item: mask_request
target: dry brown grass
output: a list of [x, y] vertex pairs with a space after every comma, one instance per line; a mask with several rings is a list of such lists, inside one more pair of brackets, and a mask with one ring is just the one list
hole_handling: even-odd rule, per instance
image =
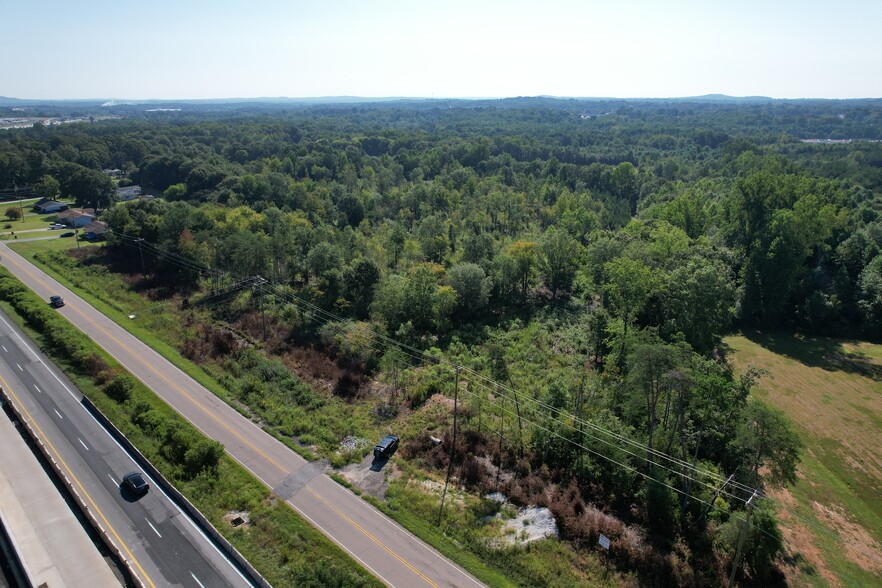
[[795, 568], [785, 571], [793, 584], [836, 585], [852, 586], [882, 584], [882, 453], [879, 448], [882, 437], [882, 346], [862, 342], [754, 331], [724, 339], [728, 356], [739, 374], [751, 366], [765, 369], [769, 374], [760, 380], [754, 393], [759, 398], [784, 411], [790, 416], [806, 447], [799, 470], [799, 482], [789, 491], [776, 492], [771, 495], [782, 505], [779, 513], [789, 554], [802, 557], [814, 570], [808, 575]]

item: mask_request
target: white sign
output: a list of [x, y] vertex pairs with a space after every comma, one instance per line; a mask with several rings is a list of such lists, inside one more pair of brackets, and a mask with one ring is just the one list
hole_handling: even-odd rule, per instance
[[599, 537], [599, 544], [604, 548], [608, 550], [609, 550], [610, 546], [610, 540], [605, 535], [601, 534]]

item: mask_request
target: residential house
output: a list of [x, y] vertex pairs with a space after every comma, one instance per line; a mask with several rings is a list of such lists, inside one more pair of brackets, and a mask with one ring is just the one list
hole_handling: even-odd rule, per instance
[[138, 185], [133, 185], [119, 188], [116, 190], [117, 196], [120, 201], [128, 201], [133, 200], [137, 198], [141, 195], [142, 191], [141, 187]]
[[107, 232], [108, 232], [108, 228], [106, 224], [100, 221], [94, 221], [82, 227], [82, 232], [86, 239], [91, 241], [104, 239]]
[[96, 220], [96, 216], [93, 209], [87, 209], [74, 209], [66, 210], [57, 214], [57, 219], [59, 223], [62, 223], [71, 228], [81, 228]]
[[51, 213], [63, 211], [68, 209], [68, 204], [56, 201], [46, 198], [42, 198], [33, 205], [33, 210], [38, 213]]

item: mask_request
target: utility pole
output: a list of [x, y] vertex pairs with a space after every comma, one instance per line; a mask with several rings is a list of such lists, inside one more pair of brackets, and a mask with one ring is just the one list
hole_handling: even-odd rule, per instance
[[453, 421], [453, 434], [448, 469], [444, 487], [441, 498], [438, 517], [438, 524], [440, 525], [444, 504], [455, 457], [455, 448], [457, 432], [458, 395], [458, 390], [460, 366], [456, 365], [455, 377]]
[[728, 584], [730, 588], [734, 587], [734, 581], [738, 568], [743, 546], [749, 527], [750, 520], [754, 505], [754, 500], [757, 496], [757, 492], [755, 489], [747, 504], [747, 512], [745, 520], [740, 533], [736, 554]]
[[260, 302], [262, 317], [263, 341], [266, 342], [267, 338], [266, 306], [265, 297], [265, 291], [263, 286], [266, 281], [258, 277], [259, 280], [258, 285], [261, 293]]
[[505, 405], [505, 396], [501, 395], [500, 427], [499, 431], [498, 450], [498, 457], [496, 481], [496, 490], [499, 491], [499, 482], [502, 462], [501, 459], [501, 452], [503, 439], [504, 429]]
[[508, 378], [509, 385], [512, 391], [517, 413], [518, 423], [518, 435], [519, 457], [523, 458], [523, 445], [522, 432], [523, 428], [520, 407], [517, 392], [509, 373]]
[[146, 271], [144, 262], [142, 246], [143, 240], [143, 238], [138, 238], [137, 241], [139, 248], [140, 258], [142, 269], [142, 275], [146, 276]]
[[[582, 420], [583, 402], [583, 395], [586, 376], [584, 371], [582, 377], [577, 393], [576, 402], [576, 413], [578, 426], [577, 433], [577, 442], [579, 447], [578, 460], [578, 470], [580, 474], [582, 473], [583, 457], [584, 452], [581, 448], [583, 437], [583, 424]], [[587, 371], [587, 366], [585, 368]]]

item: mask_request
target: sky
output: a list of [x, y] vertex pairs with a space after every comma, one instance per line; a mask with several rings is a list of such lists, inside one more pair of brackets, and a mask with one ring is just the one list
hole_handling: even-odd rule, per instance
[[532, 0], [450, 0], [446, 1], [394, 0], [188, 0], [137, 2], [127, 0], [0, 0], [0, 96], [35, 99], [158, 99], [355, 96], [372, 97], [501, 97], [545, 95], [583, 97], [681, 97], [717, 93], [738, 96], [760, 95], [781, 98], [843, 98], [882, 97], [882, 1], [750, 0]]

